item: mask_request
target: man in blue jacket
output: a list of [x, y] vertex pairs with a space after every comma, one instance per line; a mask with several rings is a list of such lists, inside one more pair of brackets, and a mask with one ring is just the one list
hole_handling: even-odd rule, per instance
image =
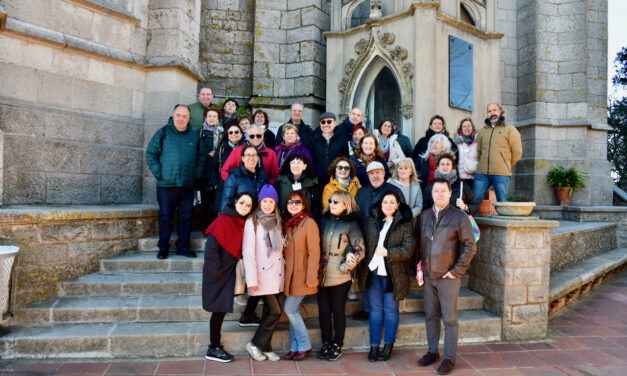
[[192, 130], [189, 124], [190, 112], [188, 106], [179, 104], [175, 107], [173, 115], [173, 124], [169, 124], [157, 131], [150, 141], [146, 151], [146, 163], [157, 180], [157, 199], [159, 206], [158, 224], [159, 226], [158, 259], [166, 259], [168, 255], [172, 220], [178, 208], [178, 239], [176, 243], [177, 254], [189, 257], [196, 257], [196, 253], [190, 250], [190, 242], [191, 220], [195, 185], [201, 174], [201, 170], [204, 163], [205, 145], [199, 145], [200, 140], [199, 133]]

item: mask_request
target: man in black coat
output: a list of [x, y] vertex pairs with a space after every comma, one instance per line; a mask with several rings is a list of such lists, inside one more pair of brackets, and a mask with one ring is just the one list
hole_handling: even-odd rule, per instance
[[325, 185], [329, 182], [330, 178], [328, 174], [328, 166], [332, 163], [334, 159], [340, 156], [344, 156], [348, 157], [348, 139], [336, 127], [336, 115], [330, 112], [325, 112], [320, 117], [320, 127], [313, 132], [312, 142], [310, 150], [314, 160], [314, 164], [320, 190], [321, 192]]

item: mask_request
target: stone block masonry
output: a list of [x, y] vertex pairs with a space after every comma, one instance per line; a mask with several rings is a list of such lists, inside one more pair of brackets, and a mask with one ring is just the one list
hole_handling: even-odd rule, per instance
[[549, 284], [551, 249], [551, 229], [558, 226], [558, 221], [530, 220], [513, 220], [489, 218], [476, 218], [482, 232], [476, 255], [471, 264], [469, 272], [469, 288], [485, 296], [484, 308], [502, 318], [502, 340], [526, 340], [546, 337], [548, 314]]
[[60, 208], [16, 207], [0, 209], [0, 243], [20, 246], [20, 252], [16, 265], [13, 269], [12, 304], [19, 306], [57, 296], [59, 282], [69, 280], [98, 271], [101, 259], [114, 256], [136, 248], [138, 239], [156, 234], [158, 209], [154, 206], [140, 205], [116, 205], [118, 206], [94, 207], [81, 206]]

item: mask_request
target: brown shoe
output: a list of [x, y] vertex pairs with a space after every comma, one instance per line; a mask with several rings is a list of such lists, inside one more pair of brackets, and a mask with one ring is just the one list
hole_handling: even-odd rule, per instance
[[418, 365], [424, 367], [428, 366], [434, 363], [439, 360], [439, 353], [434, 353], [428, 352], [418, 361]]
[[298, 352], [290, 351], [285, 355], [284, 354], [284, 359], [287, 360], [291, 360], [295, 357], [293, 356]]
[[448, 359], [445, 358], [440, 365], [437, 370], [438, 375], [448, 375], [453, 369], [456, 363], [452, 360]]
[[307, 357], [307, 351], [298, 351], [296, 352], [295, 352], [292, 358], [293, 361], [299, 361]]

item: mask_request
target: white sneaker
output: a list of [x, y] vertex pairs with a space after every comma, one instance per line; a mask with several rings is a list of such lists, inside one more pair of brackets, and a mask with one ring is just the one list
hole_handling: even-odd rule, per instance
[[246, 350], [253, 359], [257, 361], [265, 361], [267, 357], [263, 355], [259, 348], [254, 345], [250, 342], [246, 344], [245, 348]]
[[280, 358], [276, 353], [272, 352], [263, 352], [263, 356], [264, 354], [266, 356], [268, 360], [275, 362], [280, 360]]
[[348, 297], [349, 300], [357, 300], [358, 298], [358, 297], [357, 293], [351, 292], [349, 292]]

